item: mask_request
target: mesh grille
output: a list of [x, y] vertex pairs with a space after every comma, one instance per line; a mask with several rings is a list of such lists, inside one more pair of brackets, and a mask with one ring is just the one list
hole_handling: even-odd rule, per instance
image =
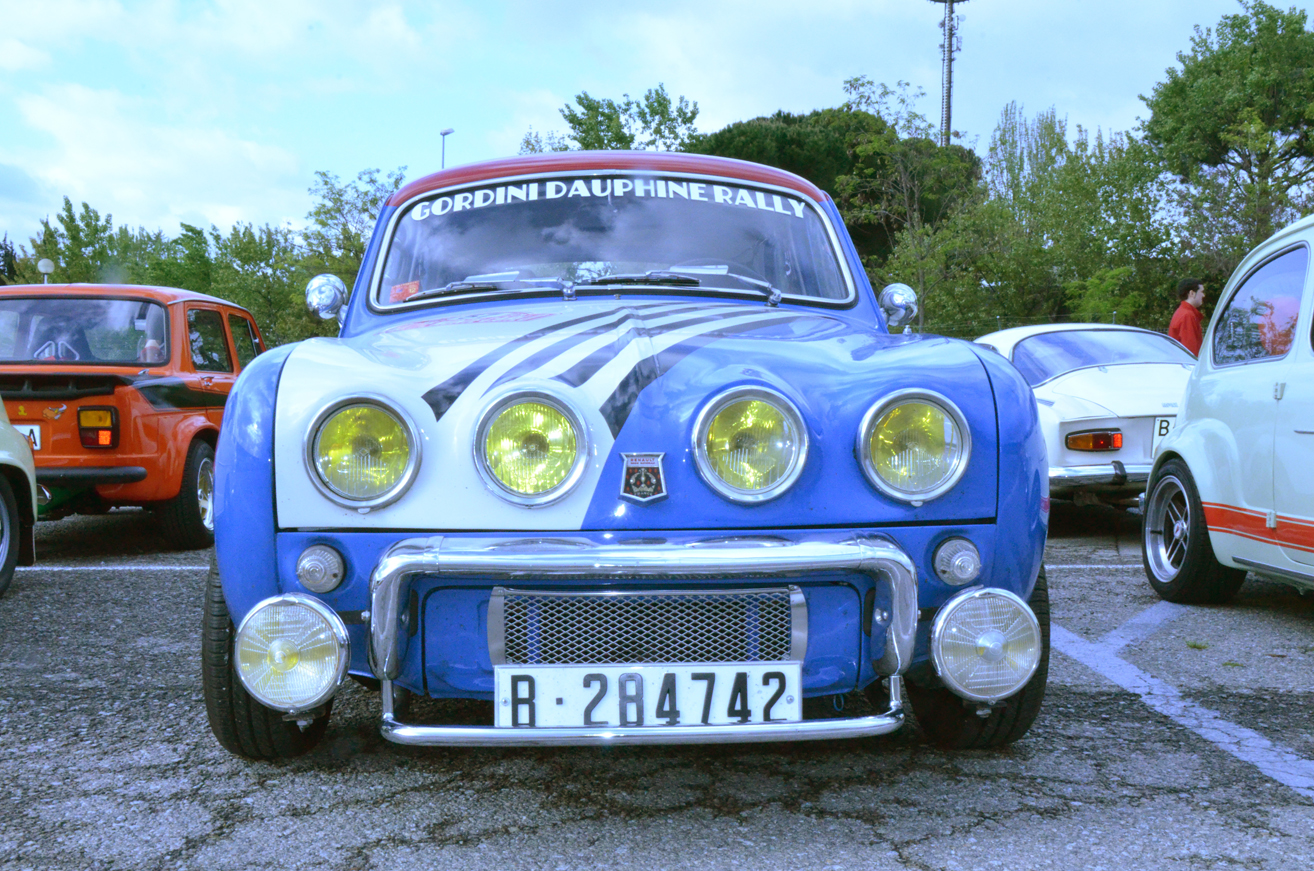
[[618, 664], [788, 661], [791, 657], [791, 592], [787, 589], [712, 593], [705, 592], [608, 595], [592, 594], [542, 595], [508, 590], [504, 597], [505, 662], [509, 664]]

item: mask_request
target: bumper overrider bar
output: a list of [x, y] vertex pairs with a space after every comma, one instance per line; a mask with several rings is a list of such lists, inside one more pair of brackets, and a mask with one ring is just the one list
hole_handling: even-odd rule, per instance
[[[863, 535], [839, 542], [747, 537], [722, 537], [676, 542], [599, 543], [582, 537], [457, 539], [436, 536], [403, 540], [391, 547], [373, 570], [368, 625], [370, 667], [382, 683], [382, 736], [395, 743], [432, 746], [491, 745], [516, 746], [724, 743], [851, 738], [887, 734], [903, 723], [901, 675], [911, 663], [918, 618], [916, 566], [889, 538]], [[873, 630], [884, 630], [886, 641], [883, 653], [872, 662], [876, 673], [889, 678], [889, 710], [874, 716], [781, 723], [632, 727], [524, 728], [412, 725], [399, 722], [394, 715], [392, 682], [400, 675], [405, 634], [402, 624], [413, 576], [474, 577], [496, 583], [535, 581], [588, 580], [621, 581], [670, 579], [720, 581], [782, 579], [837, 572], [862, 573], [889, 590], [890, 612], [875, 609]]]

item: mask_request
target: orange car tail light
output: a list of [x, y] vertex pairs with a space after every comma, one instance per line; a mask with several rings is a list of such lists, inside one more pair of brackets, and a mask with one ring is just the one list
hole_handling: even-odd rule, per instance
[[82, 408], [78, 410], [78, 425], [80, 441], [84, 448], [114, 448], [118, 446], [119, 436], [118, 417], [116, 408], [108, 407], [106, 408]]
[[1120, 431], [1115, 430], [1111, 431], [1092, 431], [1069, 434], [1066, 438], [1066, 447], [1072, 450], [1096, 452], [1121, 450], [1123, 443], [1123, 436]]

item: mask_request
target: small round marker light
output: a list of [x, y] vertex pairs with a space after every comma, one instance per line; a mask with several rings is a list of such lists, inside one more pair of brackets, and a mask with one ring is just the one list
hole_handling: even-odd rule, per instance
[[308, 590], [318, 593], [327, 593], [337, 588], [345, 577], [345, 562], [337, 551], [326, 545], [318, 544], [308, 547], [299, 557], [296, 568], [297, 580]]
[[982, 564], [979, 552], [972, 542], [962, 538], [952, 538], [945, 541], [937, 548], [934, 559], [934, 566], [937, 576], [945, 583], [954, 586], [960, 586], [970, 583], [978, 578], [981, 572]]

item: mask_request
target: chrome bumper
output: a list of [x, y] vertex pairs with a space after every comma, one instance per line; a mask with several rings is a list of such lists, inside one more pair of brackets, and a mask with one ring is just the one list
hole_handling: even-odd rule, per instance
[[[381, 732], [387, 740], [404, 744], [435, 746], [511, 746], [723, 743], [850, 738], [884, 734], [898, 729], [903, 721], [901, 675], [911, 663], [918, 619], [916, 568], [909, 557], [888, 539], [863, 535], [841, 542], [790, 541], [778, 538], [721, 537], [676, 544], [641, 539], [635, 543], [599, 544], [583, 537], [469, 539], [436, 537], [401, 540], [379, 562], [371, 578], [371, 604], [367, 621], [370, 666], [382, 683], [383, 712]], [[608, 728], [507, 728], [408, 725], [395, 720], [391, 682], [399, 675], [403, 656], [401, 622], [409, 597], [409, 579], [416, 574], [475, 577], [493, 582], [580, 579], [620, 581], [671, 578], [715, 581], [797, 577], [835, 571], [859, 572], [890, 588], [891, 612], [875, 609], [873, 629], [885, 629], [886, 649], [873, 665], [878, 674], [889, 677], [890, 709], [879, 715], [859, 718], [742, 725]]]
[[1049, 472], [1051, 495], [1057, 491], [1070, 490], [1081, 487], [1099, 485], [1121, 486], [1126, 485], [1144, 485], [1153, 466], [1149, 464], [1141, 464], [1127, 465], [1114, 460], [1113, 463], [1073, 467], [1050, 467]]

